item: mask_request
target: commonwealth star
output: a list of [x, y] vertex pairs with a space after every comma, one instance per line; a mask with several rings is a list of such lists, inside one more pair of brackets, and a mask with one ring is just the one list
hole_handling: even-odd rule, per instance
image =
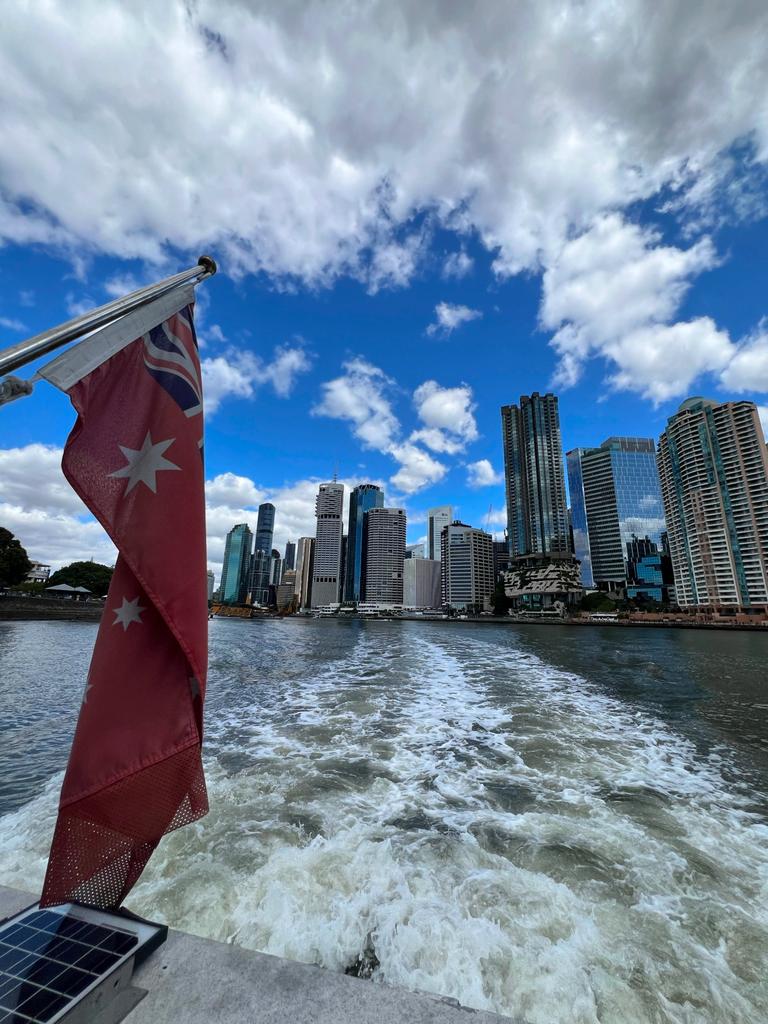
[[112, 608], [116, 618], [112, 625], [121, 624], [125, 632], [128, 628], [133, 622], [142, 624], [141, 613], [146, 610], [144, 606], [139, 605], [139, 597], [129, 601], [123, 596], [122, 605], [118, 608]]
[[145, 484], [153, 493], [157, 493], [156, 474], [163, 470], [180, 470], [180, 467], [171, 462], [164, 457], [164, 453], [174, 442], [174, 438], [169, 439], [153, 444], [150, 431], [148, 430], [142, 446], [138, 451], [119, 444], [121, 451], [128, 461], [124, 467], [109, 474], [110, 477], [119, 478], [127, 477], [129, 481], [125, 491], [126, 495], [140, 482]]

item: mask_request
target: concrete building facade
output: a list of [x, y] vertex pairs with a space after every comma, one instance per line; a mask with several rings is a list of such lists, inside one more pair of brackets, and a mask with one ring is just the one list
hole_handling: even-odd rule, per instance
[[403, 581], [406, 529], [406, 512], [400, 508], [380, 508], [374, 507], [365, 512], [364, 521], [362, 561], [363, 565], [362, 584], [362, 600], [369, 603], [374, 602], [382, 604], [403, 605]]
[[734, 611], [768, 611], [768, 454], [755, 403], [744, 401], [719, 403], [698, 397], [685, 401], [669, 420], [658, 445], [658, 463], [674, 578], [676, 602], [681, 606]]
[[320, 485], [316, 501], [316, 518], [317, 522], [314, 555], [311, 604], [313, 608], [340, 602], [342, 588], [341, 573], [342, 551], [341, 552], [343, 526], [342, 521], [344, 486], [335, 482]]
[[405, 560], [403, 576], [403, 605], [408, 608], [427, 609], [435, 609], [440, 608], [442, 603], [441, 590], [441, 561], [418, 557]]
[[310, 537], [302, 537], [298, 539], [294, 589], [300, 608], [306, 608], [311, 606], [312, 581], [315, 539]]
[[570, 547], [561, 437], [557, 396], [550, 393], [542, 395], [535, 392], [529, 396], [521, 396], [519, 404], [501, 407], [509, 547], [511, 556], [535, 555], [562, 557], [570, 554]]
[[441, 561], [442, 556], [441, 537], [443, 528], [449, 526], [452, 520], [452, 507], [447, 505], [430, 508], [427, 513], [427, 544], [426, 557], [431, 560]]
[[494, 590], [493, 541], [491, 534], [455, 520], [442, 533], [441, 599], [443, 605], [458, 609], [483, 606]]

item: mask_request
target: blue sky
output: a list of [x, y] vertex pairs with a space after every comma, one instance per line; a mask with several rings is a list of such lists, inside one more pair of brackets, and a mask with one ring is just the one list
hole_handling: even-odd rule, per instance
[[[278, 543], [312, 531], [312, 497], [318, 480], [381, 481], [390, 501], [407, 506], [411, 542], [424, 535], [423, 512], [433, 504], [451, 503], [463, 520], [500, 531], [504, 520], [499, 406], [535, 389], [559, 394], [564, 451], [620, 433], [657, 437], [668, 415], [690, 394], [751, 398], [768, 412], [766, 156], [768, 152], [768, 74], [759, 41], [768, 29], [764, 5], [668, 4], [662, 11], [628, 2], [620, 13], [598, 2], [581, 8], [552, 1], [523, 11], [489, 3], [484, 24], [438, 5], [366, 5], [357, 11], [310, 4], [275, 12], [259, 5], [138, 6], [130, 13], [113, 4], [52, 5], [40, 18], [14, 11], [1, 45], [9, 70], [0, 161], [0, 338], [9, 344], [111, 297], [192, 264], [209, 250], [221, 272], [199, 287], [198, 325], [210, 407], [206, 437], [210, 563], [218, 573], [224, 533], [235, 521], [254, 521], [258, 500], [276, 502]], [[73, 415], [67, 399], [44, 384], [0, 413], [0, 517], [42, 561], [111, 556], [109, 545], [62, 481], [57, 466]], [[33, 34], [50, 63], [29, 53]], [[669, 40], [677, 40], [674, 69], [668, 65]], [[69, 71], [56, 75], [58, 51]]]

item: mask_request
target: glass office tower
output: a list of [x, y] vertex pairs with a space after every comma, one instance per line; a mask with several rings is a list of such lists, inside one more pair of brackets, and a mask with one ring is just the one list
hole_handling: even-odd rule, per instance
[[238, 524], [227, 534], [220, 586], [221, 601], [225, 604], [240, 604], [245, 601], [251, 555], [252, 534], [247, 524]]
[[248, 590], [251, 596], [252, 603], [267, 606], [269, 599], [269, 588], [271, 581], [271, 561], [275, 514], [275, 506], [270, 503], [262, 503], [258, 509], [257, 527], [255, 536], [253, 556], [251, 562]]
[[582, 580], [584, 560], [588, 560], [594, 585], [622, 588], [635, 578], [634, 565], [640, 558], [658, 551], [662, 544], [662, 535], [666, 529], [660, 483], [653, 439], [613, 437], [608, 439], [598, 448], [574, 450], [568, 453], [568, 470], [571, 499], [575, 554], [582, 562]]
[[383, 491], [375, 484], [360, 484], [352, 490], [350, 496], [345, 569], [344, 600], [358, 602], [362, 599], [362, 563], [364, 518], [366, 512], [373, 508], [382, 508], [384, 499]]
[[577, 448], [567, 453], [566, 458], [569, 491], [571, 503], [571, 520], [574, 555], [580, 563], [580, 578], [583, 586], [589, 588], [594, 587], [585, 498], [584, 493], [581, 459], [588, 449]]

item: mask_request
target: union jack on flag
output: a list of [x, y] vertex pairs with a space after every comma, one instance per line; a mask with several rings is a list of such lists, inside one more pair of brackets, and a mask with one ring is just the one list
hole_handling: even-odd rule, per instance
[[203, 412], [201, 375], [197, 341], [193, 323], [191, 306], [186, 306], [173, 316], [154, 327], [143, 336], [145, 351], [144, 362], [150, 374], [181, 408], [188, 418]]

